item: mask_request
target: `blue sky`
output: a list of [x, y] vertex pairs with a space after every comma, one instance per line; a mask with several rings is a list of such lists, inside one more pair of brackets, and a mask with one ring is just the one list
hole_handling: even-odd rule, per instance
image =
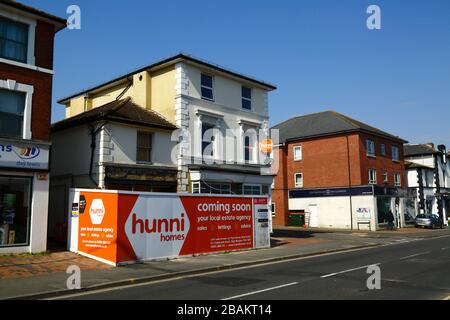
[[[275, 124], [292, 116], [332, 109], [402, 137], [413, 143], [430, 142], [450, 144], [450, 0], [413, 1], [409, 0], [382, 1], [346, 0], [273, 1], [255, 0], [240, 1], [234, 0], [151, 1], [141, 0], [116, 1], [96, 0], [19, 0], [25, 3], [66, 18], [66, 8], [73, 3], [79, 5], [82, 12], [82, 30], [63, 30], [56, 36], [53, 116], [53, 121], [63, 119], [64, 109], [56, 100], [176, 53], [184, 52], [278, 85], [278, 90], [270, 94], [270, 108], [271, 124]], [[380, 5], [382, 12], [382, 30], [371, 31], [366, 28], [367, 7], [372, 4]]]

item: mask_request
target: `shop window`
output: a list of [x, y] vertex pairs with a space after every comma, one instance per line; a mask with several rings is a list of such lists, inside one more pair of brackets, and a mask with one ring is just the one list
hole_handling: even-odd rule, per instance
[[248, 110], [252, 110], [252, 92], [251, 88], [246, 87], [242, 86], [242, 108]]
[[29, 26], [25, 24], [14, 21], [0, 17], [0, 57], [3, 58], [20, 62], [27, 63], [28, 47], [28, 32]]
[[31, 182], [31, 178], [9, 177], [0, 177], [0, 247], [27, 245], [29, 244], [30, 224]]
[[140, 162], [151, 162], [152, 142], [152, 137], [153, 137], [152, 133], [138, 131], [137, 136], [137, 161]]
[[17, 137], [23, 137], [23, 125], [25, 105], [25, 99], [26, 95], [25, 93], [7, 90], [0, 89], [0, 135], [6, 136]]
[[213, 87], [213, 77], [209, 75], [203, 74], [201, 74], [201, 93], [202, 99], [210, 100], [212, 101], [214, 100]]

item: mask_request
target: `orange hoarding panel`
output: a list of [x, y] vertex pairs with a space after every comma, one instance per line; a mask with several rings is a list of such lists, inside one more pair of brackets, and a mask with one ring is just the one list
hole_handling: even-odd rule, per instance
[[266, 197], [197, 196], [170, 194], [91, 192], [73, 190], [73, 201], [79, 201], [80, 215], [72, 214], [72, 237], [78, 233], [78, 246], [72, 250], [115, 264], [143, 260], [166, 258], [203, 253], [238, 250], [269, 246], [269, 232], [267, 218], [255, 219], [256, 214], [261, 218], [261, 214], [266, 216], [268, 201]]

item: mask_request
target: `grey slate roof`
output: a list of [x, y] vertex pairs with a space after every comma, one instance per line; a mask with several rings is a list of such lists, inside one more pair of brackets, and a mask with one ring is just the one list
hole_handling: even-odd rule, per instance
[[399, 137], [398, 137], [376, 128], [351, 118], [332, 110], [316, 113], [292, 118], [276, 125], [271, 128], [274, 129], [279, 129], [280, 137], [280, 142], [284, 142], [299, 139], [310, 138], [350, 132], [362, 131], [389, 138], [398, 141], [407, 142]]
[[440, 153], [439, 151], [432, 147], [426, 144], [419, 144], [415, 145], [404, 145], [404, 157], [411, 156], [428, 155]]
[[52, 131], [59, 131], [79, 125], [87, 124], [99, 121], [111, 121], [135, 125], [142, 126], [147, 126], [170, 130], [175, 130], [177, 127], [157, 112], [143, 108], [133, 102], [130, 97], [120, 100], [114, 101], [67, 119], [57, 122], [52, 125]]

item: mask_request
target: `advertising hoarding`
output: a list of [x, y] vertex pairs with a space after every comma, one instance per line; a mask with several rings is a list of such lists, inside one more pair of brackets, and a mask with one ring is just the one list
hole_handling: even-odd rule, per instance
[[[170, 258], [198, 254], [270, 247], [268, 197], [201, 196], [191, 195], [85, 190], [72, 190], [70, 204], [70, 250], [114, 265], [137, 261]], [[73, 211], [82, 207], [77, 213]]]

